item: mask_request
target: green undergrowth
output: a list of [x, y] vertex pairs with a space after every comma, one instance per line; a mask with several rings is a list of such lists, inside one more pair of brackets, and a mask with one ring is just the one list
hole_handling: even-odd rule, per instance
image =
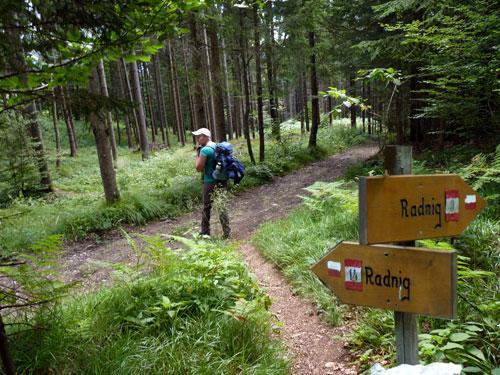
[[287, 374], [289, 366], [283, 345], [272, 337], [274, 319], [268, 310], [270, 301], [232, 248], [221, 243], [189, 240], [177, 238], [187, 249], [174, 250], [167, 247], [159, 237], [141, 237], [147, 244], [144, 251], [131, 242], [141, 261], [134, 268], [115, 264], [116, 276], [113, 286], [64, 298], [49, 315], [45, 310], [23, 322], [34, 328], [26, 330], [24, 324], [8, 326], [12, 351], [18, 371], [24, 373], [141, 374]]
[[[194, 171], [192, 147], [188, 146], [156, 151], [148, 161], [142, 162], [139, 154], [120, 146], [117, 167], [117, 178], [122, 197], [118, 203], [110, 205], [103, 202], [103, 194], [95, 148], [90, 141], [82, 142], [77, 159], [63, 156], [61, 166], [58, 170], [53, 167], [56, 193], [40, 198], [15, 198], [8, 207], [0, 209], [0, 251], [4, 257], [27, 248], [46, 237], [55, 234], [63, 234], [65, 239], [77, 239], [92, 233], [98, 233], [126, 224], [139, 225], [155, 219], [170, 218], [193, 209], [201, 200], [201, 177]], [[283, 132], [282, 142], [269, 140], [266, 144], [266, 161], [254, 166], [249, 162], [245, 143], [241, 140], [234, 140], [235, 153], [247, 165], [247, 174], [242, 184], [233, 190], [238, 191], [267, 182], [277, 175], [283, 175], [306, 164], [367, 140], [366, 136], [339, 125], [320, 129], [317, 148], [313, 150], [307, 148], [307, 136], [301, 136], [296, 127]], [[54, 152], [49, 143], [48, 149], [51, 165], [54, 161]], [[254, 140], [254, 153], [259, 152]]]
[[[465, 372], [490, 373], [499, 365], [500, 330], [498, 324], [500, 313], [498, 294], [500, 286], [498, 282], [500, 260], [500, 222], [498, 194], [500, 183], [500, 148], [492, 154], [477, 154], [466, 164], [463, 157], [458, 161], [461, 150], [447, 150], [458, 155], [454, 162], [448, 157], [448, 165], [416, 159], [415, 173], [435, 173], [450, 172], [459, 173], [488, 201], [488, 206], [459, 238], [419, 241], [416, 245], [431, 248], [454, 249], [458, 250], [458, 318], [452, 321], [420, 317], [420, 359], [426, 363], [437, 361], [449, 361], [463, 364]], [[310, 272], [310, 267], [340, 240], [357, 240], [358, 217], [356, 177], [361, 175], [380, 174], [382, 167], [379, 161], [371, 160], [349, 168], [343, 181], [331, 183], [316, 183], [308, 188], [310, 195], [304, 199], [304, 205], [293, 211], [287, 218], [262, 225], [254, 236], [253, 241], [262, 253], [280, 268], [295, 290], [314, 301], [330, 323], [339, 324], [342, 320], [342, 307], [337, 300]], [[363, 369], [377, 361], [387, 364], [394, 363], [395, 355], [393, 315], [391, 311], [363, 308], [356, 308], [350, 311], [358, 317], [356, 327], [348, 339], [348, 344]], [[439, 154], [433, 157], [438, 160]]]

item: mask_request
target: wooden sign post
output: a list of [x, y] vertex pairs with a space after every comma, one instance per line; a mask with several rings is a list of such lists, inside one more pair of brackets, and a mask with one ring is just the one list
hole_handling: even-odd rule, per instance
[[[394, 316], [396, 343], [397, 364], [408, 364], [415, 365], [419, 363], [418, 350], [418, 318], [416, 314], [400, 311], [395, 311]], [[384, 166], [388, 175], [398, 175], [411, 174], [413, 161], [412, 158], [412, 146], [387, 145], [384, 154]], [[410, 246], [414, 246], [416, 241], [412, 241], [400, 244]], [[362, 238], [360, 235], [360, 242], [364, 244], [368, 243], [364, 236], [364, 231]], [[360, 234], [361, 232], [361, 220], [360, 222]], [[408, 240], [416, 240], [413, 237]], [[362, 202], [360, 201], [360, 207], [362, 207]], [[395, 241], [395, 238], [390, 241]]]
[[330, 288], [343, 303], [407, 312], [443, 318], [453, 319], [456, 315], [456, 252], [452, 251], [398, 246], [392, 245], [376, 245], [370, 246], [352, 242], [341, 242], [324, 257], [313, 266], [312, 270], [326, 286]]
[[[446, 318], [454, 318], [456, 314], [456, 252], [416, 248], [414, 240], [459, 235], [486, 204], [484, 200], [457, 175], [412, 175], [412, 146], [389, 146], [385, 148], [385, 162], [386, 176], [361, 177], [359, 185], [359, 243], [344, 242], [337, 246], [311, 269], [344, 303], [394, 310], [397, 357], [398, 364], [418, 364], [418, 333], [417, 314]], [[395, 245], [368, 245], [393, 242]]]

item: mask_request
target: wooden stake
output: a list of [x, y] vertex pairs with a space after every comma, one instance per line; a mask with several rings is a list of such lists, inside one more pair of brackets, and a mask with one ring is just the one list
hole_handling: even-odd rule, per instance
[[[418, 322], [417, 315], [395, 311], [394, 314], [396, 342], [397, 360], [398, 364], [406, 364], [415, 365], [419, 363], [418, 354]], [[400, 145], [387, 145], [384, 154], [384, 166], [387, 174], [391, 175], [412, 174], [412, 147]], [[415, 246], [415, 241], [408, 241], [410, 242], [398, 243], [400, 245], [411, 246]]]

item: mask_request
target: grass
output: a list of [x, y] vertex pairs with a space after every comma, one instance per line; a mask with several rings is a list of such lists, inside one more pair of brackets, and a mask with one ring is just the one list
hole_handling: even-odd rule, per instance
[[[498, 281], [500, 245], [500, 225], [498, 193], [499, 171], [495, 166], [500, 158], [500, 149], [492, 155], [475, 156], [472, 160], [463, 157], [463, 149], [446, 149], [446, 157], [434, 152], [431, 161], [419, 157], [414, 165], [416, 173], [439, 173], [443, 171], [459, 172], [487, 199], [489, 207], [471, 224], [464, 234], [450, 243], [450, 239], [419, 241], [418, 246], [456, 248], [459, 254], [458, 284], [459, 304], [458, 319], [452, 322], [429, 318], [421, 317], [420, 356], [425, 363], [446, 360], [464, 364], [466, 371], [488, 373], [498, 365], [500, 337], [498, 324], [500, 305], [497, 298], [499, 287]], [[358, 217], [357, 198], [357, 189], [353, 181], [360, 175], [379, 174], [382, 170], [381, 162], [376, 160], [362, 163], [348, 168], [344, 181], [331, 183], [317, 183], [308, 188], [311, 194], [304, 199], [304, 204], [284, 219], [263, 224], [253, 237], [253, 241], [262, 253], [279, 267], [294, 289], [315, 302], [326, 320], [333, 324], [339, 324], [342, 320], [342, 308], [337, 299], [310, 273], [310, 267], [340, 240], [357, 240]], [[349, 347], [365, 368], [374, 361], [393, 364], [395, 357], [393, 313], [388, 311], [356, 307], [357, 325], [348, 340]], [[442, 165], [440, 160], [447, 160]]]
[[149, 244], [141, 254], [141, 266], [130, 268], [117, 265], [118, 274], [113, 286], [84, 294], [66, 298], [49, 313], [42, 311], [28, 321], [38, 329], [21, 331], [17, 325], [9, 326], [12, 351], [19, 373], [53, 373], [132, 374], [143, 373], [158, 374], [287, 374], [289, 366], [284, 347], [272, 337], [273, 319], [268, 310], [270, 303], [233, 249], [224, 244], [178, 239], [187, 245], [187, 251], [167, 249], [160, 238], [141, 238]]
[[[102, 188], [95, 149], [90, 134], [80, 123], [78, 128], [80, 145], [78, 158], [63, 156], [60, 169], [52, 168], [56, 193], [40, 198], [17, 198], [6, 208], [0, 209], [0, 249], [4, 257], [30, 247], [37, 242], [53, 234], [62, 234], [67, 239], [76, 239], [92, 233], [96, 234], [126, 224], [140, 225], [155, 219], [174, 217], [197, 206], [201, 198], [201, 188], [200, 177], [192, 167], [193, 153], [191, 146], [156, 151], [148, 161], [141, 161], [139, 153], [130, 151], [124, 146], [119, 147], [119, 155], [117, 167], [117, 178], [122, 197], [119, 203], [109, 205], [104, 202]], [[234, 140], [235, 151], [247, 167], [247, 175], [238, 189], [244, 189], [264, 183], [276, 175], [282, 175], [329, 154], [335, 153], [367, 139], [358, 132], [352, 131], [337, 122], [334, 127], [321, 129], [318, 136], [319, 146], [316, 150], [307, 149], [307, 137], [300, 135], [300, 124], [289, 121], [283, 131], [283, 142], [267, 140], [266, 161], [253, 166], [249, 163], [245, 143], [241, 140]], [[45, 117], [44, 125], [50, 164], [54, 166], [55, 158], [50, 122]], [[67, 148], [66, 141], [63, 136], [63, 149]], [[254, 151], [258, 150], [254, 139]]]

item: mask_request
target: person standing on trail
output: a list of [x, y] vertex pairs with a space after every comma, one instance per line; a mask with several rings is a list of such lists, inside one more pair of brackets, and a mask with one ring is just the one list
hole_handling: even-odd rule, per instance
[[[220, 192], [227, 189], [227, 181], [221, 181], [217, 182], [213, 177], [213, 173], [215, 169], [215, 150], [216, 144], [211, 139], [211, 133], [209, 129], [205, 128], [201, 128], [191, 133], [196, 137], [198, 145], [196, 152], [196, 160], [195, 167], [198, 172], [203, 172], [203, 208], [200, 235], [210, 235], [210, 220], [212, 204], [215, 196]], [[219, 217], [223, 230], [223, 237], [228, 239], [230, 235], [229, 218], [225, 207], [218, 207]]]

